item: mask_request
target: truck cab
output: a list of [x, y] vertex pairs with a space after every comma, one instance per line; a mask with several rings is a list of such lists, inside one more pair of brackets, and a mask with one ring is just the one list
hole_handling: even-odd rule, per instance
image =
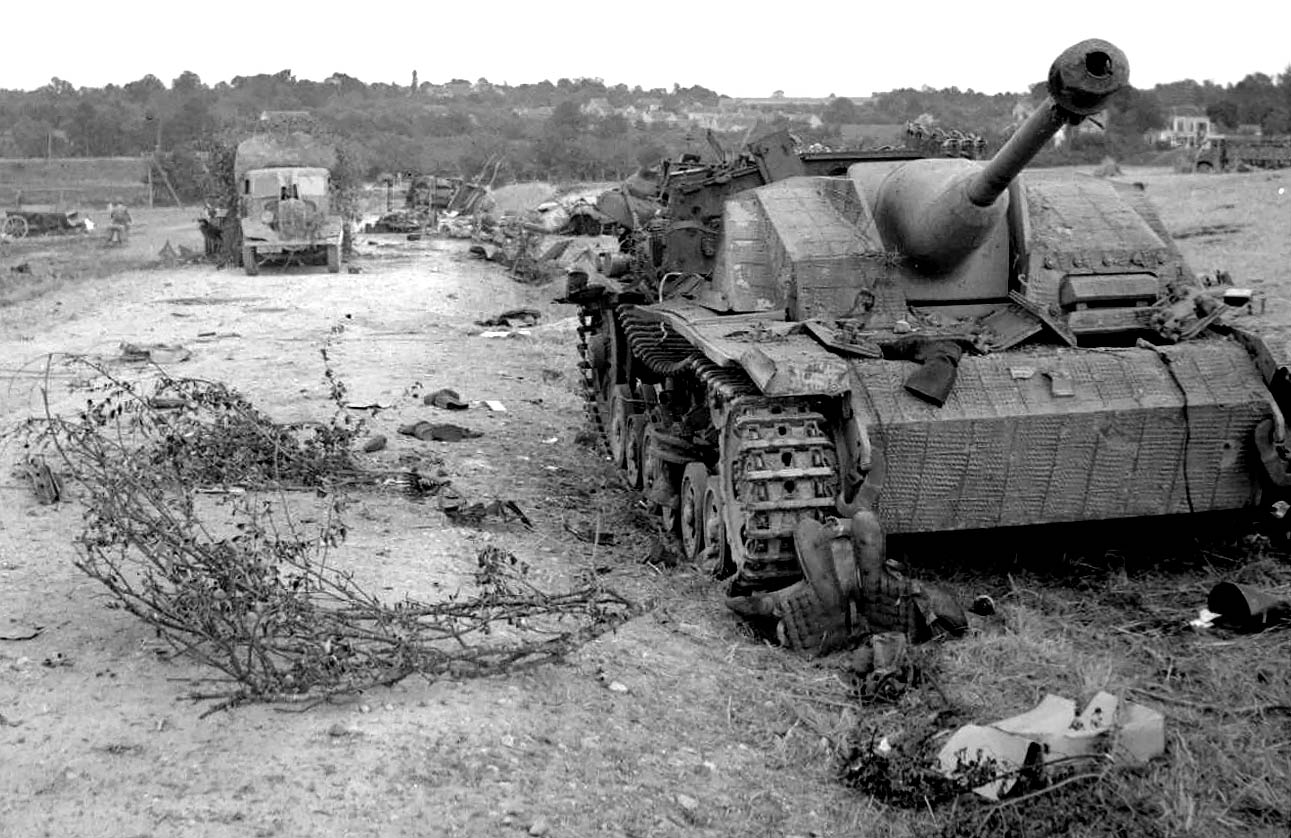
[[332, 196], [330, 168], [335, 162], [335, 151], [302, 133], [288, 137], [258, 136], [240, 143], [235, 167], [238, 196], [237, 209], [242, 235], [242, 262], [247, 275], [256, 275], [265, 257], [276, 257], [290, 264], [292, 260], [311, 261], [325, 256], [328, 270], [334, 274], [340, 270], [343, 224]]

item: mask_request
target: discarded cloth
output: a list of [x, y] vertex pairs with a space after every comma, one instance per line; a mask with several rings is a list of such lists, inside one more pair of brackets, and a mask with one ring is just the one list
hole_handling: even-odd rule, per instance
[[401, 434], [412, 436], [424, 441], [436, 441], [457, 442], [462, 440], [482, 437], [482, 433], [458, 425], [446, 423], [433, 423], [426, 421], [419, 421], [414, 423], [403, 425], [398, 429]]
[[521, 308], [504, 311], [493, 317], [483, 320], [476, 321], [476, 325], [483, 326], [501, 326], [512, 327], [537, 325], [541, 316], [538, 310], [530, 308]]
[[425, 405], [451, 410], [463, 410], [468, 408], [468, 403], [462, 400], [457, 391], [447, 388], [443, 388], [424, 397], [423, 401]]

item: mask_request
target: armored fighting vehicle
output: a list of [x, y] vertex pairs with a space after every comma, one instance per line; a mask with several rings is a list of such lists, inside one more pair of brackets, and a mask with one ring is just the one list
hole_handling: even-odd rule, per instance
[[343, 227], [342, 219], [332, 206], [330, 175], [336, 164], [336, 149], [301, 131], [259, 134], [244, 140], [237, 148], [234, 165], [242, 243], [241, 252], [244, 270], [249, 275], [256, 275], [265, 257], [325, 258], [328, 270], [334, 274], [340, 270]]
[[661, 179], [658, 210], [621, 237], [622, 251], [603, 255], [598, 273], [571, 273], [566, 300], [580, 305], [582, 359], [590, 411], [614, 459], [678, 534], [686, 556], [729, 578], [732, 598], [785, 589], [803, 578], [802, 540], [823, 525], [870, 515], [855, 544], [892, 534], [956, 531], [1231, 510], [1267, 502], [1287, 483], [1284, 407], [1291, 406], [1288, 371], [1257, 336], [1224, 324], [1224, 288], [1211, 288], [1186, 265], [1141, 188], [1078, 175], [1020, 178], [1024, 166], [1063, 126], [1078, 124], [1128, 83], [1128, 65], [1119, 48], [1091, 39], [1065, 50], [1049, 70], [1047, 102], [985, 164], [961, 158], [915, 159], [902, 152], [814, 158], [773, 137], [731, 162], [672, 166]]
[[1291, 136], [1275, 137], [1255, 137], [1212, 135], [1203, 142], [1194, 159], [1194, 172], [1205, 173], [1257, 169], [1274, 169], [1291, 167]]

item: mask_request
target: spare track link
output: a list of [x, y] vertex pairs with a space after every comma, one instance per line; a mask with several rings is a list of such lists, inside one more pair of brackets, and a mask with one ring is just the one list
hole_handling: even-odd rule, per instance
[[730, 474], [735, 506], [744, 522], [736, 585], [755, 590], [772, 590], [802, 578], [793, 538], [798, 522], [808, 517], [820, 520], [834, 513], [839, 483], [837, 454], [833, 440], [826, 431], [827, 419], [800, 400], [744, 397], [734, 405], [726, 433], [727, 447], [723, 461]]
[[678, 375], [689, 370], [700, 355], [693, 345], [664, 322], [645, 318], [632, 304], [618, 307], [618, 315], [633, 355], [654, 373], [664, 376]]

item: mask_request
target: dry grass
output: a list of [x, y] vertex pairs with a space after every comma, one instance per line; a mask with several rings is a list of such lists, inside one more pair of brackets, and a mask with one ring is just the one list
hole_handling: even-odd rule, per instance
[[978, 719], [999, 718], [1031, 707], [1048, 691], [1083, 700], [1102, 689], [1158, 708], [1167, 716], [1168, 754], [1142, 771], [1113, 775], [1114, 788], [1144, 809], [1141, 827], [1166, 835], [1285, 834], [1291, 825], [1285, 792], [1291, 785], [1291, 676], [1284, 664], [1291, 656], [1291, 631], [1244, 636], [1215, 631], [1197, 633], [1187, 627], [1213, 585], [1224, 578], [1253, 584], [1291, 597], [1291, 567], [1284, 553], [1273, 551], [1263, 540], [1253, 539], [1245, 545], [1199, 542], [1155, 546], [1139, 543], [1092, 546], [1081, 554], [1037, 550], [1018, 554], [1013, 566], [959, 578], [961, 589], [992, 591], [1005, 614], [1005, 630], [947, 645], [940, 663], [947, 693], [960, 706], [977, 709]]
[[[1163, 544], [1160, 531], [1141, 537], [1119, 534], [1058, 549], [1054, 542], [1011, 544], [995, 535], [973, 549], [962, 538], [917, 544], [911, 558], [922, 558], [924, 577], [944, 579], [964, 598], [987, 592], [996, 599], [1003, 619], [962, 639], [917, 650], [925, 680], [894, 703], [863, 702], [849, 684], [846, 653], [809, 662], [755, 649], [742, 650], [723, 661], [733, 723], [769, 752], [768, 765], [783, 776], [819, 777], [825, 765], [839, 766], [884, 735], [896, 742], [915, 740], [925, 760], [934, 754], [943, 736], [966, 722], [985, 723], [1031, 709], [1048, 692], [1074, 698], [1080, 706], [1101, 689], [1155, 708], [1166, 716], [1167, 754], [1140, 769], [1101, 765], [1072, 767], [1065, 776], [1084, 777], [1042, 789], [1029, 800], [993, 806], [969, 794], [937, 803], [915, 794], [901, 806], [850, 788], [835, 801], [834, 824], [852, 823], [865, 835], [1153, 836], [1285, 836], [1291, 827], [1286, 790], [1291, 787], [1291, 635], [1286, 628], [1250, 635], [1189, 629], [1211, 586], [1223, 578], [1251, 584], [1291, 598], [1291, 560], [1262, 537], [1223, 541], [1181, 535]], [[964, 558], [986, 565], [964, 572]], [[756, 816], [744, 825], [758, 832]]]

